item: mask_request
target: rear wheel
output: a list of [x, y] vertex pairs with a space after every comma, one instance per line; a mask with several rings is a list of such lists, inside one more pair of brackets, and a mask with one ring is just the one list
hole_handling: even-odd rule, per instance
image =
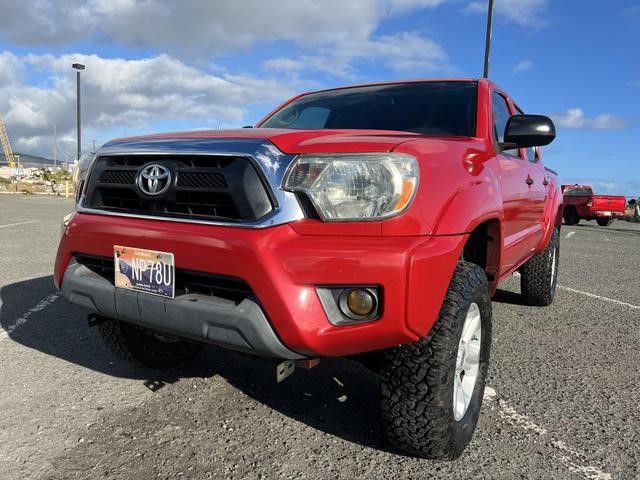
[[390, 443], [405, 453], [425, 458], [452, 460], [460, 456], [470, 441], [476, 426], [482, 402], [490, 351], [492, 310], [487, 278], [481, 267], [467, 262], [460, 262], [456, 268], [436, 323], [427, 336], [415, 343], [396, 347], [385, 351], [381, 373], [381, 402], [383, 427]]
[[547, 306], [551, 304], [554, 298], [557, 282], [559, 259], [559, 253], [560, 231], [559, 227], [555, 227], [550, 241], [546, 249], [533, 257], [520, 268], [521, 280], [521, 292], [524, 299], [528, 304], [536, 306]]
[[202, 350], [203, 345], [189, 342], [148, 332], [137, 326], [113, 319], [106, 319], [97, 326], [102, 338], [109, 349], [119, 357], [137, 366], [143, 366], [160, 369], [178, 366], [194, 358]]
[[567, 225], [575, 225], [579, 223], [580, 219], [580, 218], [575, 208], [571, 207], [569, 207], [564, 210], [564, 223]]
[[597, 218], [596, 220], [599, 226], [605, 227], [609, 226], [613, 223], [615, 219], [610, 217], [600, 217], [602, 218]]

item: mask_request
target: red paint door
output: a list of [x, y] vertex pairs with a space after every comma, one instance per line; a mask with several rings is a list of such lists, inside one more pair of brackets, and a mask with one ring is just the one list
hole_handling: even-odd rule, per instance
[[[544, 213], [548, 196], [548, 190], [549, 182], [547, 173], [540, 159], [538, 148], [519, 149], [519, 155], [528, 165], [528, 182], [529, 192], [528, 190], [529, 202], [526, 214], [530, 216], [526, 221], [532, 226], [538, 224], [543, 225]], [[525, 114], [514, 104], [514, 114]]]
[[492, 93], [492, 108], [494, 135], [498, 153], [497, 158], [500, 169], [500, 176], [504, 206], [504, 225], [503, 254], [501, 270], [501, 275], [511, 271], [536, 248], [543, 234], [543, 230], [541, 222], [545, 198], [543, 180], [533, 162], [529, 162], [517, 149], [501, 151], [499, 145], [503, 140], [506, 124], [511, 114], [511, 108], [506, 98], [498, 91]]

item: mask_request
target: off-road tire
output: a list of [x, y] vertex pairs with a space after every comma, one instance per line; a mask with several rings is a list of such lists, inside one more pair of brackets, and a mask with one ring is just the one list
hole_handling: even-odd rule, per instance
[[[520, 268], [521, 282], [521, 293], [524, 300], [527, 304], [535, 306], [547, 306], [551, 304], [554, 298], [557, 284], [557, 279], [560, 256], [560, 231], [559, 227], [555, 227], [551, 238], [545, 250], [537, 254], [528, 261]], [[555, 260], [555, 268], [552, 266]]]
[[609, 217], [604, 217], [602, 218], [596, 218], [597, 223], [599, 226], [606, 227], [610, 226], [614, 221], [616, 219]]
[[169, 368], [181, 365], [193, 359], [202, 349], [203, 345], [180, 340], [167, 341], [155, 335], [146, 332], [137, 326], [113, 319], [106, 319], [98, 325], [99, 332], [104, 342], [111, 351], [119, 357], [139, 367], [149, 367], [159, 369]]
[[563, 214], [564, 222], [567, 225], [577, 225], [580, 221], [580, 217], [574, 207], [569, 207], [565, 209]]
[[[436, 323], [426, 337], [412, 344], [398, 346], [385, 351], [380, 375], [382, 426], [388, 440], [395, 448], [404, 453], [419, 457], [443, 460], [453, 460], [460, 456], [470, 441], [476, 426], [482, 402], [490, 351], [492, 309], [487, 278], [483, 269], [472, 263], [461, 261], [456, 267]], [[459, 343], [465, 318], [470, 306], [474, 301], [481, 311], [481, 339], [480, 366], [470, 403], [464, 415], [459, 421], [455, 420], [453, 402], [454, 379]]]

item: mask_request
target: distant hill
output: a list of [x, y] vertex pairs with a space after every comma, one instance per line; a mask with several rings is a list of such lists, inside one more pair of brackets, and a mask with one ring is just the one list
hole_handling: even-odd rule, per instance
[[[49, 166], [54, 164], [54, 160], [49, 158], [33, 155], [20, 153], [15, 151], [14, 156], [19, 155], [19, 160], [21, 165], [26, 166], [41, 166], [45, 165]], [[0, 153], [0, 166], [7, 165], [8, 161], [7, 163], [4, 153]], [[67, 163], [59, 159], [57, 163], [59, 164], [63, 163]]]

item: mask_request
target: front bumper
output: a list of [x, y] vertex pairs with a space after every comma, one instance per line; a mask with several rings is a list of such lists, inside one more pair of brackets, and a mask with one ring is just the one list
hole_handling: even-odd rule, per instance
[[124, 289], [118, 289], [109, 281], [85, 266], [72, 260], [66, 270], [61, 287], [62, 295], [72, 303], [86, 307], [110, 318], [117, 318], [155, 330], [244, 352], [266, 356], [289, 359], [299, 359], [304, 357], [286, 348], [277, 337], [257, 302], [252, 298], [247, 298], [238, 303], [224, 299], [197, 294], [186, 294], [172, 299], [168, 299]]
[[[54, 278], [66, 299], [103, 314], [181, 336], [258, 354], [283, 358], [298, 358], [302, 356], [340, 356], [380, 349], [417, 340], [430, 330], [437, 317], [452, 274], [467, 235], [405, 237], [300, 235], [288, 224], [258, 230], [78, 213], [71, 218], [65, 227], [57, 255]], [[251, 305], [241, 303], [231, 312], [215, 298], [191, 300], [184, 295], [168, 300], [117, 289], [106, 279], [93, 277], [72, 260], [77, 253], [112, 258], [114, 244], [174, 253], [176, 268], [239, 278], [248, 284], [255, 296]], [[379, 285], [383, 296], [383, 309], [379, 320], [358, 325], [334, 326], [328, 321], [315, 287], [331, 285]]]

